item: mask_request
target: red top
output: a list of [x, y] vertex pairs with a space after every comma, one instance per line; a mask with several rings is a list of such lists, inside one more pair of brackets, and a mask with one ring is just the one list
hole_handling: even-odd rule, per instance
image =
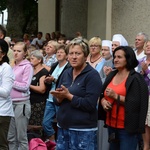
[[[111, 101], [112, 106], [112, 110], [108, 112], [107, 111], [106, 124], [109, 126], [116, 128], [124, 128], [124, 122], [125, 112], [124, 105], [120, 104], [119, 107], [118, 113], [118, 117], [116, 117], [117, 115], [116, 116], [117, 111], [116, 113], [117, 105], [117, 101], [111, 98], [109, 98], [106, 94], [106, 90], [104, 93], [105, 99], [109, 101], [110, 103]], [[107, 88], [110, 88], [114, 90], [114, 92], [115, 92], [120, 95], [123, 96], [127, 95], [126, 94], [126, 86], [125, 88], [126, 79], [119, 84], [115, 85], [114, 83], [113, 85], [113, 81], [115, 79], [112, 79], [112, 81], [108, 84]], [[117, 120], [117, 125], [116, 123]]]

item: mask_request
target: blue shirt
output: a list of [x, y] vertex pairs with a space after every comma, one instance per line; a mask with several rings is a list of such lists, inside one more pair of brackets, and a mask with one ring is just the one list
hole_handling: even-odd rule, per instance
[[46, 66], [51, 67], [53, 63], [54, 64], [56, 61], [57, 63], [57, 59], [55, 54], [53, 55], [47, 60], [48, 55], [47, 55], [43, 58], [43, 62]]
[[[52, 74], [53, 77], [57, 80], [59, 76], [60, 75], [67, 64], [68, 62], [64, 65], [65, 66], [59, 67], [59, 64], [57, 65]], [[53, 97], [49, 92], [49, 96], [47, 100], [51, 102], [53, 102]], [[56, 83], [52, 82], [52, 85], [51, 90], [55, 90], [56, 86]]]

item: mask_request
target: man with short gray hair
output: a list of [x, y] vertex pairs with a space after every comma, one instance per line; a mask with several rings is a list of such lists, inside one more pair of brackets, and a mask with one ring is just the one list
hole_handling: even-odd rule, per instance
[[[146, 56], [144, 52], [144, 45], [147, 40], [148, 42], [148, 38], [149, 39], [147, 34], [143, 32], [141, 32], [137, 34], [135, 40], [135, 53], [137, 60], [139, 60]], [[143, 149], [143, 143], [142, 136], [140, 133], [138, 136], [138, 150]], [[136, 67], [135, 70], [138, 71], [138, 67]]]
[[135, 51], [136, 57], [138, 60], [144, 57], [145, 56], [143, 46], [144, 48], [144, 44], [147, 40], [148, 42], [148, 35], [146, 33], [142, 32], [141, 32], [137, 34], [135, 40]]

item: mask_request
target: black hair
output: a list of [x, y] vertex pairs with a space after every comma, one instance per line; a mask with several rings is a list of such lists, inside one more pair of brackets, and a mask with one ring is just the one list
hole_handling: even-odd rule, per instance
[[51, 40], [51, 36], [50, 33], [46, 33], [47, 36], [48, 34], [49, 40]]
[[4, 62], [5, 62], [9, 63], [9, 59], [7, 55], [9, 48], [7, 43], [4, 39], [0, 39], [0, 47], [2, 52], [0, 52], [4, 54], [4, 56], [2, 58], [1, 62], [0, 60], [0, 65]]
[[116, 48], [113, 53], [113, 62], [114, 64], [114, 60], [115, 56], [114, 58], [116, 51], [120, 50], [124, 51], [126, 60], [127, 62], [126, 68], [129, 70], [131, 70], [135, 68], [138, 64], [138, 59], [137, 61], [136, 56], [134, 50], [129, 46], [120, 46]]
[[39, 33], [42, 37], [43, 33], [42, 32], [38, 32], [38, 35]]

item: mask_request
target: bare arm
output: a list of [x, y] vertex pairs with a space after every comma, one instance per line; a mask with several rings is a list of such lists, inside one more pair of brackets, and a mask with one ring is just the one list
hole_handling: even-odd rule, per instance
[[36, 85], [30, 85], [30, 89], [31, 89], [36, 92], [39, 93], [43, 93], [41, 94], [45, 93], [46, 89], [46, 87], [44, 83], [45, 77], [46, 76], [42, 76], [39, 81], [39, 85], [34, 86]]

